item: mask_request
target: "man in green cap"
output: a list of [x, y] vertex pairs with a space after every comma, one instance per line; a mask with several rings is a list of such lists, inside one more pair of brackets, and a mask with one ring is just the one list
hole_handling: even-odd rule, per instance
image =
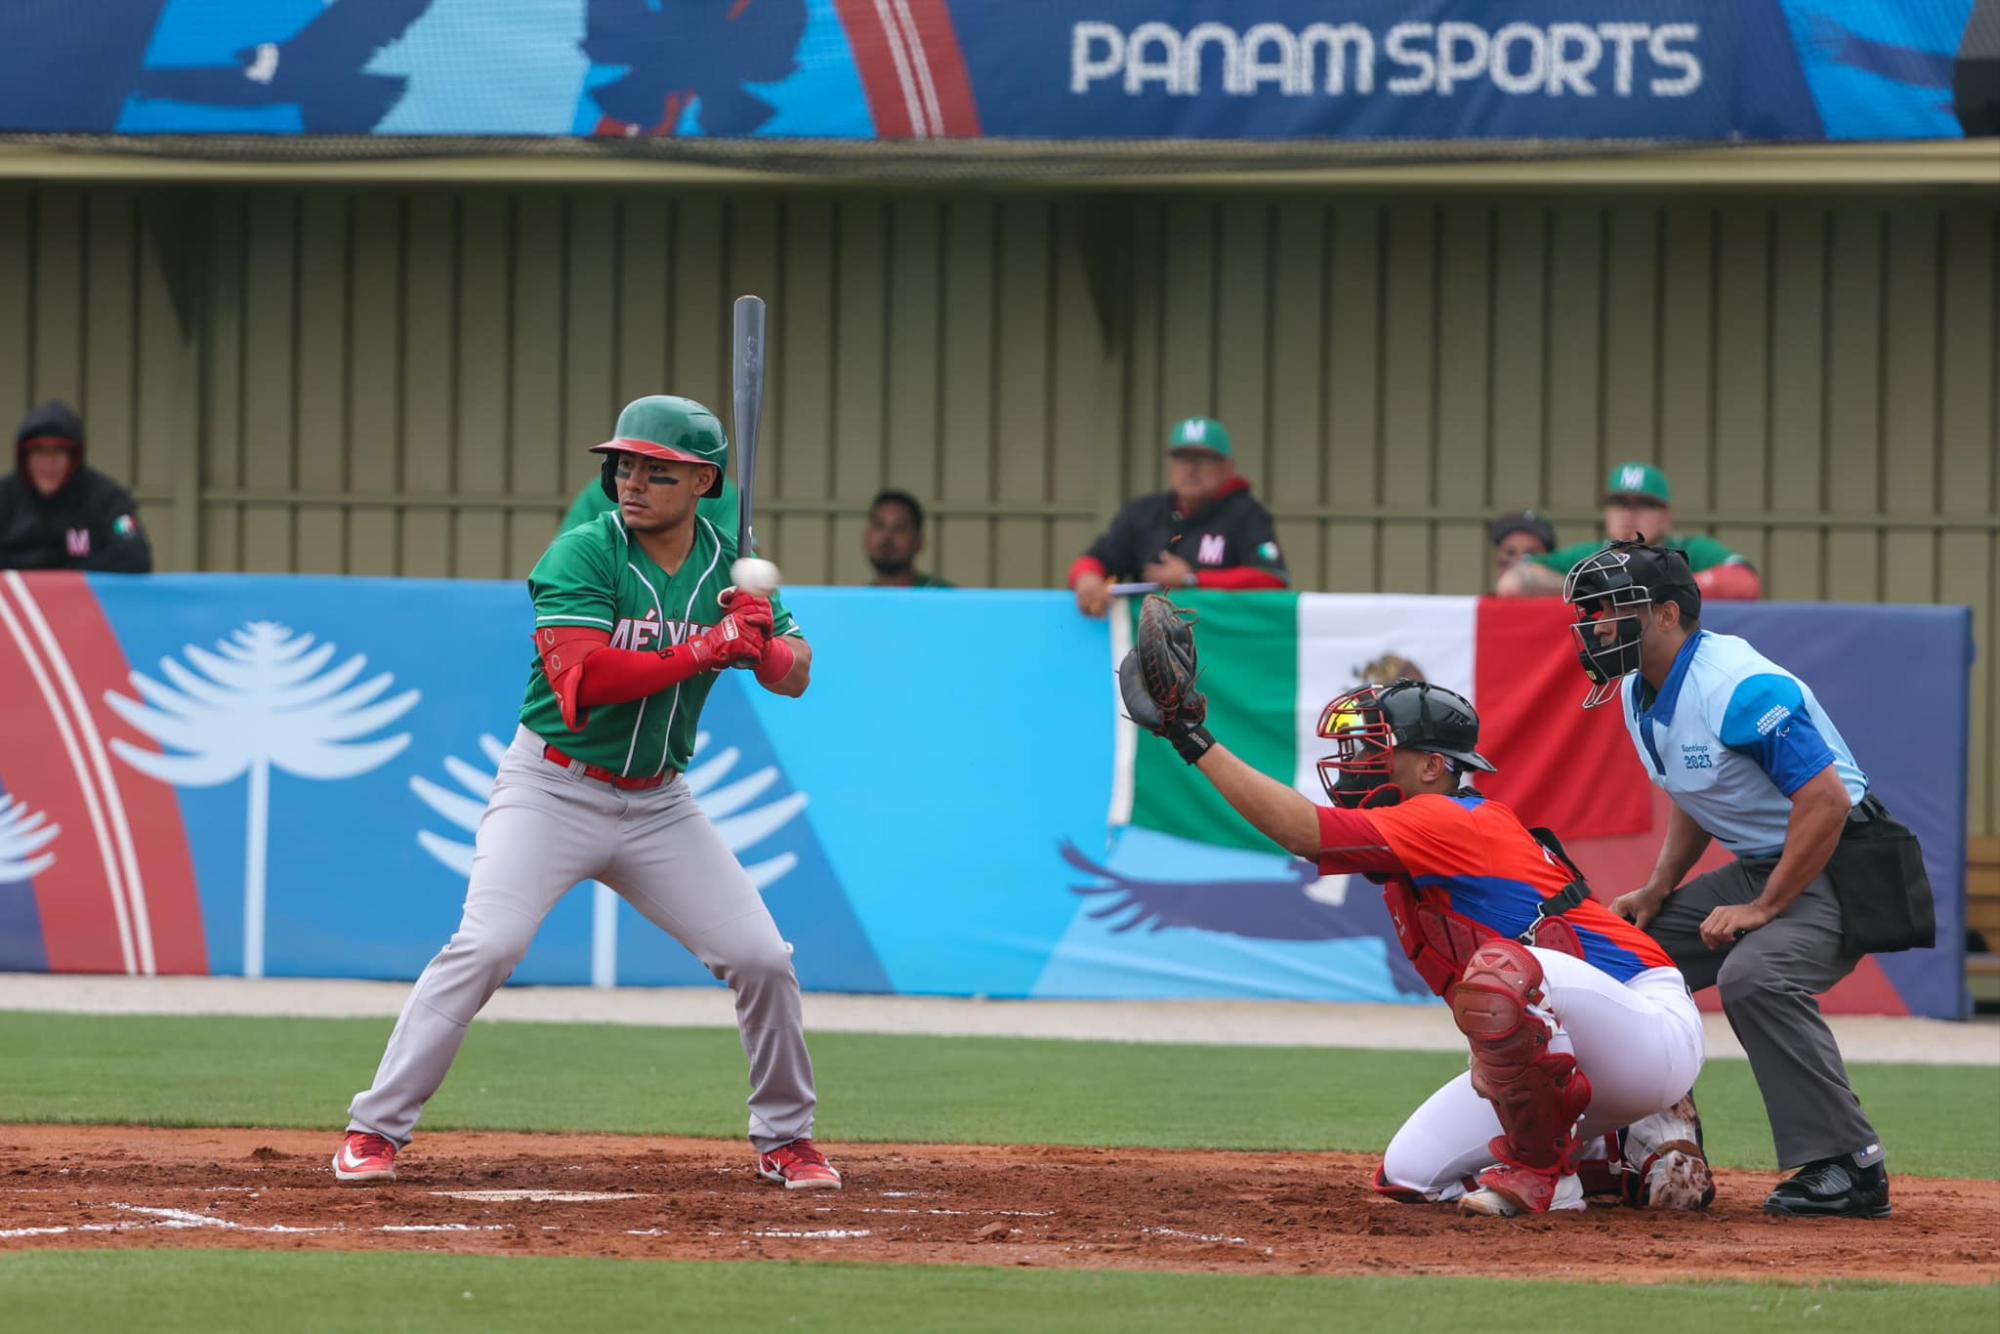
[[[1764, 596], [1760, 577], [1747, 559], [1711, 537], [1696, 535], [1681, 537], [1672, 535], [1671, 484], [1662, 470], [1651, 464], [1634, 461], [1615, 465], [1607, 478], [1604, 506], [1604, 538], [1616, 542], [1644, 541], [1683, 552], [1705, 599], [1755, 600]], [[1501, 573], [1494, 586], [1497, 594], [1517, 596], [1555, 596], [1561, 593], [1564, 576], [1576, 565], [1605, 548], [1605, 540], [1593, 540], [1562, 547], [1543, 555], [1531, 555]]]
[[1142, 582], [1170, 590], [1185, 587], [1242, 590], [1282, 589], [1290, 583], [1269, 511], [1250, 494], [1250, 483], [1236, 472], [1229, 433], [1221, 422], [1203, 416], [1181, 420], [1169, 434], [1169, 490], [1131, 500], [1110, 526], [1071, 567], [1068, 580], [1083, 614], [1102, 617], [1109, 608], [1113, 582]]

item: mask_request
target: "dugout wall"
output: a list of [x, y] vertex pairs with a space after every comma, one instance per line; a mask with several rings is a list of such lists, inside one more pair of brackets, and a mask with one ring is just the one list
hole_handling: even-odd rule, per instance
[[880, 484], [903, 485], [934, 504], [931, 564], [959, 584], [1050, 585], [1124, 495], [1158, 484], [1162, 433], [1173, 417], [1207, 411], [1228, 421], [1304, 587], [1472, 593], [1485, 583], [1483, 520], [1495, 510], [1540, 505], [1570, 538], [1590, 531], [1605, 466], [1625, 455], [1658, 459], [1674, 479], [1684, 529], [1714, 532], [1758, 561], [1774, 598], [1967, 602], [1979, 637], [1970, 802], [1974, 831], [2000, 832], [1994, 623], [2000, 619], [2000, 213], [1989, 191], [1670, 192], [1359, 187], [1334, 191], [1002, 193], [760, 186], [62, 185], [0, 184], [0, 411], [61, 394], [83, 409], [96, 462], [136, 486], [165, 568], [516, 578], [539, 551], [621, 401], [662, 386], [722, 401], [728, 296], [756, 289], [775, 309], [765, 539], [795, 583], [859, 581], [862, 508]]

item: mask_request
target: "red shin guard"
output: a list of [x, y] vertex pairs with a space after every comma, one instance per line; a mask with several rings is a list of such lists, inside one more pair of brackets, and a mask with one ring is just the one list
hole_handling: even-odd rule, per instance
[[1496, 1158], [1505, 1164], [1557, 1176], [1574, 1170], [1577, 1124], [1591, 1097], [1590, 1083], [1570, 1055], [1548, 1050], [1554, 1025], [1536, 1010], [1543, 1002], [1544, 969], [1527, 948], [1508, 939], [1491, 939], [1475, 950], [1450, 998], [1455, 1020], [1470, 1044], [1473, 1088], [1493, 1105], [1504, 1132], [1490, 1143]]

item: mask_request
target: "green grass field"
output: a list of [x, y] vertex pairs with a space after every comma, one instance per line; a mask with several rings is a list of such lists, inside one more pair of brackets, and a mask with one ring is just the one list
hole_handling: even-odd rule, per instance
[[[1378, 1151], [1413, 1107], [1465, 1065], [1455, 1054], [823, 1034], [812, 1039], [822, 1102], [821, 1135], [826, 1141], [1029, 1143]], [[338, 1128], [351, 1095], [368, 1082], [391, 1026], [390, 1021], [0, 1015], [0, 1121]], [[425, 1114], [425, 1129], [571, 1130], [732, 1137], [743, 1134], [743, 1055], [734, 1031], [510, 1023], [475, 1025], [449, 1081]], [[2000, 1179], [2000, 1067], [1856, 1066], [1854, 1079], [1901, 1173]], [[1769, 1169], [1775, 1166], [1762, 1104], [1745, 1063], [1716, 1062], [1698, 1085], [1712, 1158], [1723, 1166]]]
[[[712, 1264], [388, 1254], [152, 1251], [0, 1253], [1, 1325], [11, 1328], [210, 1330], [270, 1327], [278, 1310], [294, 1329], [527, 1330], [574, 1323], [584, 1311], [590, 1328], [1192, 1330], [1361, 1328], [1376, 1332], [1455, 1327], [1465, 1311], [1543, 1331], [1629, 1327], [2000, 1330], [2000, 1287], [1724, 1284], [1624, 1288], [1467, 1280], [1233, 1276], [788, 1264]], [[1047, 1142], [1257, 1149], [1379, 1149], [1416, 1102], [1463, 1066], [1463, 1057], [1440, 1054], [826, 1034], [814, 1039], [825, 1141]], [[348, 1098], [371, 1076], [389, 1021], [0, 1015], [0, 1121], [339, 1128]], [[735, 1032], [544, 1024], [478, 1024], [425, 1122], [426, 1129], [574, 1130], [735, 1137], [743, 1132], [744, 1067]], [[1881, 1065], [1855, 1067], [1855, 1080], [1902, 1173], [2000, 1179], [2000, 1069]], [[1699, 1089], [1714, 1159], [1730, 1167], [1773, 1167], [1764, 1113], [1744, 1064], [1712, 1064]]]
[[203, 1334], [216, 1329], [277, 1327], [303, 1331], [526, 1331], [556, 1327], [619, 1330], [957, 1331], [1070, 1330], [1134, 1332], [1358, 1329], [1377, 1334], [1464, 1327], [1518, 1328], [1553, 1334], [1624, 1328], [1836, 1332], [1986, 1330], [2000, 1317], [2000, 1294], [1992, 1289], [1866, 1285], [1801, 1286], [1732, 1284], [1626, 1287], [1482, 1281], [1116, 1273], [950, 1267], [687, 1263], [341, 1253], [169, 1252], [38, 1253], [0, 1261], [9, 1326], [25, 1330], [145, 1329], [151, 1334]]

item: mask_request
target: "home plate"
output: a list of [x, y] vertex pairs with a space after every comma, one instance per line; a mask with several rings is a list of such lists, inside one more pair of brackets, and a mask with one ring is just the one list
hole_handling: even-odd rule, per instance
[[509, 1202], [566, 1203], [608, 1202], [644, 1198], [644, 1193], [630, 1193], [521, 1189], [431, 1191], [433, 1195], [468, 1201]]

